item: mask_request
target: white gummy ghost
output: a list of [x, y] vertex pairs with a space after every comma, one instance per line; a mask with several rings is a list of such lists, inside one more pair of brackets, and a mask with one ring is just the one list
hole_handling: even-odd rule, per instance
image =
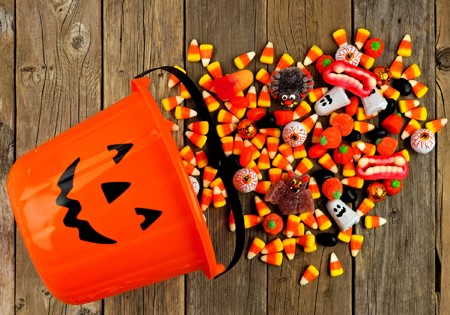
[[348, 97], [345, 92], [345, 89], [336, 86], [327, 92], [323, 97], [316, 101], [315, 105], [315, 109], [316, 113], [320, 116], [326, 116], [330, 114], [334, 111], [351, 103]]
[[360, 216], [356, 212], [346, 205], [343, 201], [339, 199], [329, 200], [326, 205], [328, 211], [341, 230], [342, 231], [346, 231], [355, 224], [359, 222]]
[[361, 99], [364, 109], [365, 114], [368, 116], [372, 115], [376, 113], [385, 109], [387, 109], [386, 108], [388, 104], [386, 100], [377, 90], [378, 89], [373, 89], [370, 95]]

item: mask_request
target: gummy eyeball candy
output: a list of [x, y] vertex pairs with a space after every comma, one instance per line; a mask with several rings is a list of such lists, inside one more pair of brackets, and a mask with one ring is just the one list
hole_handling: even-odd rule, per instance
[[416, 131], [412, 134], [411, 139], [411, 145], [414, 151], [423, 154], [429, 153], [434, 147], [436, 142], [435, 140], [435, 136], [434, 135], [430, 130], [424, 128]]
[[238, 191], [242, 193], [247, 193], [252, 191], [256, 188], [258, 181], [257, 174], [252, 170], [247, 168], [243, 168], [243, 169], [238, 170], [235, 174], [233, 178], [233, 184]]
[[197, 196], [200, 190], [200, 186], [198, 181], [195, 177], [191, 176], [189, 176], [190, 181], [194, 191], [195, 195]]
[[285, 143], [288, 143], [291, 147], [295, 147], [299, 146], [305, 142], [307, 136], [307, 132], [305, 128], [302, 123], [296, 121], [292, 121], [285, 126], [283, 130], [282, 136]]
[[360, 63], [361, 54], [357, 48], [351, 45], [344, 45], [338, 49], [335, 55], [335, 60], [342, 60], [356, 66]]

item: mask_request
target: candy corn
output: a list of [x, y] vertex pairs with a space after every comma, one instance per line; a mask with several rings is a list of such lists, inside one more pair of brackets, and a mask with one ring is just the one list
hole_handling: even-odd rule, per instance
[[212, 56], [213, 50], [213, 45], [209, 44], [201, 44], [200, 47], [199, 47], [201, 60], [203, 67], [207, 67], [208, 66]]
[[[256, 193], [265, 194], [263, 195], [267, 194], [271, 186], [271, 182], [269, 181], [265, 181], [259, 180], [255, 189], [255, 190]], [[262, 176], [261, 177], [262, 179]]]
[[251, 51], [240, 55], [234, 59], [234, 63], [238, 69], [242, 70], [243, 69], [252, 61], [256, 54], [254, 51]]
[[280, 266], [282, 263], [283, 257], [282, 253], [276, 252], [278, 253], [274, 253], [261, 256], [261, 261], [271, 265]]
[[239, 123], [239, 119], [235, 116], [229, 112], [223, 109], [221, 109], [218, 114], [217, 117], [217, 121], [220, 123], [232, 123], [236, 124]]
[[210, 204], [211, 204], [213, 196], [213, 193], [212, 189], [208, 188], [203, 188], [201, 199], [200, 203], [202, 211], [206, 211]]
[[355, 167], [355, 165], [353, 161], [351, 161], [343, 165], [342, 171], [342, 175], [345, 177], [351, 177], [355, 176], [356, 172]]
[[347, 35], [345, 29], [339, 29], [334, 32], [333, 33], [332, 35], [336, 43], [339, 47], [346, 45], [347, 45]]
[[414, 79], [420, 76], [421, 74], [421, 72], [417, 64], [413, 64], [410, 66], [402, 73], [401, 78], [408, 80]]
[[[317, 249], [317, 245], [315, 241], [314, 242], [311, 246], [305, 246], [303, 249], [305, 253], [311, 253], [316, 251]], [[303, 234], [307, 235], [311, 235], [313, 234], [309, 231], [307, 231]]]
[[282, 232], [289, 238], [291, 238], [297, 230], [298, 229], [298, 225], [300, 222], [300, 217], [296, 215], [292, 215], [292, 214], [288, 216], [286, 223], [286, 227], [284, 231]]
[[286, 143], [279, 145], [278, 149], [282, 156], [286, 158], [290, 164], [291, 163], [295, 161], [294, 160], [292, 148], [289, 144]]
[[307, 157], [307, 152], [305, 147], [304, 144], [299, 145], [301, 146], [297, 146], [293, 148], [293, 153], [294, 159], [299, 159]]
[[203, 98], [208, 108], [208, 112], [212, 112], [216, 110], [220, 107], [220, 104], [215, 97], [210, 94], [209, 92], [204, 90], [202, 93]]
[[283, 248], [287, 257], [289, 260], [293, 260], [295, 256], [296, 250], [296, 240], [293, 238], [287, 238], [282, 241], [283, 245]]
[[197, 112], [194, 110], [187, 107], [181, 106], [177, 106], [175, 109], [175, 118], [179, 120], [191, 118], [197, 116]]
[[305, 235], [300, 235], [297, 239], [297, 244], [304, 247], [310, 247], [314, 245], [315, 241], [315, 236], [312, 234], [303, 234]]
[[319, 46], [313, 45], [308, 52], [303, 62], [304, 65], [307, 66], [311, 64], [316, 61], [319, 57], [323, 55], [323, 51], [318, 47]]
[[365, 215], [370, 211], [372, 210], [375, 205], [376, 204], [369, 199], [368, 198], [364, 198], [360, 205], [357, 208], [356, 213], [361, 217]]
[[179, 150], [182, 159], [183, 159], [194, 166], [197, 166], [197, 162], [195, 156], [195, 155], [190, 146], [186, 146]]
[[313, 164], [307, 157], [303, 158], [297, 166], [295, 170], [295, 173], [300, 176], [307, 173], [308, 171], [312, 169], [313, 165]]
[[190, 62], [197, 62], [201, 60], [200, 52], [198, 43], [196, 39], [192, 39], [188, 49], [187, 60]]
[[317, 199], [320, 198], [321, 195], [319, 187], [314, 177], [310, 177], [308, 185], [308, 189], [311, 191], [312, 197], [313, 199]]
[[380, 87], [383, 93], [384, 97], [388, 99], [391, 98], [395, 100], [396, 100], [399, 98], [400, 94], [400, 92], [394, 88], [388, 85], [383, 85]]
[[403, 140], [409, 137], [416, 131], [420, 129], [421, 127], [418, 121], [414, 119], [411, 119], [407, 124], [404, 129], [401, 135], [401, 139]]
[[332, 225], [331, 221], [328, 218], [320, 209], [315, 209], [315, 214], [316, 220], [318, 224], [319, 230], [322, 231], [329, 229]]
[[290, 171], [293, 170], [292, 166], [287, 159], [280, 154], [277, 154], [274, 158], [272, 162], [272, 166], [279, 168], [286, 171]]
[[263, 170], [270, 169], [270, 160], [268, 152], [266, 148], [264, 148], [261, 150], [261, 154], [259, 158], [258, 159], [258, 163], [257, 165], [260, 170]]
[[242, 108], [235, 106], [234, 106], [229, 102], [224, 102], [225, 107], [234, 115], [238, 118], [240, 119], [243, 118], [246, 112], [246, 108]]
[[258, 196], [255, 196], [254, 198], [256, 209], [258, 213], [259, 216], [263, 217], [271, 213], [271, 211], [267, 204]]
[[311, 112], [312, 108], [311, 107], [306, 101], [301, 101], [299, 105], [296, 107], [294, 111], [295, 115], [295, 119], [297, 119], [301, 118]]
[[257, 215], [247, 214], [245, 214], [244, 217], [244, 225], [246, 229], [253, 227], [259, 224], [263, 221], [263, 218]]
[[309, 116], [301, 122], [302, 124], [305, 128], [307, 133], [309, 133], [317, 121], [318, 117], [318, 114], [314, 114], [310, 116]]
[[231, 232], [234, 232], [236, 229], [235, 221], [234, 216], [232, 211], [230, 211], [229, 218], [229, 228]]
[[205, 135], [198, 134], [191, 131], [186, 131], [185, 134], [188, 139], [195, 145], [200, 149], [206, 144], [207, 138]]
[[361, 178], [357, 176], [352, 176], [354, 177], [343, 178], [341, 181], [342, 184], [350, 187], [360, 189], [362, 188], [364, 184], [364, 180]]
[[430, 121], [425, 124], [425, 128], [429, 130], [434, 133], [438, 132], [440, 130], [446, 125], [448, 120], [445, 118], [440, 118], [442, 119], [438, 119]]
[[233, 152], [233, 137], [231, 136], [226, 136], [221, 138], [222, 146], [222, 148], [224, 152], [227, 157], [231, 155]]
[[210, 187], [214, 192], [214, 188], [217, 186], [219, 187], [221, 192], [226, 199], [228, 196], [227, 192], [225, 188], [225, 186], [221, 178], [219, 177], [217, 178], [216, 178], [210, 183]]
[[319, 120], [315, 125], [312, 134], [311, 143], [318, 143], [320, 142], [320, 138], [322, 134], [323, 130], [322, 124]]
[[403, 60], [402, 56], [397, 56], [391, 64], [389, 68], [389, 72], [392, 78], [397, 79], [398, 79], [402, 76], [403, 64]]
[[279, 252], [283, 250], [283, 244], [280, 238], [277, 238], [267, 244], [262, 250], [261, 253], [263, 254], [267, 254]]
[[207, 65], [207, 70], [211, 76], [215, 79], [216, 78], [222, 77], [223, 75], [222, 69], [220, 63], [217, 61], [215, 61]]
[[209, 163], [206, 153], [202, 150], [198, 150], [200, 151], [196, 151], [195, 154], [197, 162], [197, 167], [201, 169], [207, 166]]
[[222, 191], [219, 186], [215, 186], [213, 190], [213, 206], [216, 208], [220, 208], [226, 205], [226, 201], [224, 196], [223, 195]]
[[255, 134], [257, 135], [253, 137], [250, 142], [257, 148], [260, 150], [261, 150], [265, 143], [267, 136], [264, 134], [259, 132], [259, 133]]
[[311, 228], [314, 229], [318, 229], [318, 225], [316, 220], [314, 216], [311, 212], [305, 212], [301, 214], [300, 215], [301, 221], [306, 225]]
[[398, 100], [399, 111], [402, 113], [404, 113], [414, 108], [419, 106], [420, 102], [418, 100], [408, 99]]
[[208, 133], [209, 129], [209, 123], [206, 121], [195, 121], [197, 122], [193, 122], [187, 125], [187, 128], [192, 131], [199, 134], [205, 135]]
[[[171, 88], [175, 86], [180, 82], [178, 78], [173, 74], [170, 74], [169, 76], [168, 87]], [[176, 65], [174, 67], [186, 74], [186, 71], [182, 68]]]
[[237, 129], [237, 124], [233, 124], [232, 123], [228, 124], [221, 124], [216, 126], [217, 134], [221, 137], [231, 134], [233, 131]]
[[209, 187], [209, 186], [214, 179], [218, 171], [218, 170], [210, 166], [206, 166], [203, 173], [203, 187]]
[[375, 145], [371, 143], [360, 141], [359, 140], [356, 146], [363, 154], [371, 156], [375, 155], [376, 151], [376, 145]]
[[309, 92], [308, 97], [310, 102], [314, 103], [321, 98], [328, 92], [328, 88], [326, 87], [322, 87], [320, 88], [316, 88]]
[[362, 134], [364, 134], [374, 129], [375, 129], [375, 127], [374, 125], [364, 121], [355, 121], [354, 124], [354, 130], [356, 130], [358, 131]]
[[362, 67], [368, 70], [369, 69], [371, 69], [375, 61], [375, 59], [367, 54], [361, 53], [361, 55], [359, 63]]
[[405, 116], [419, 121], [425, 121], [427, 118], [427, 111], [426, 107], [421, 106], [423, 107], [417, 107], [410, 110], [404, 113]]
[[279, 138], [281, 135], [281, 130], [278, 128], [261, 128], [259, 131], [264, 134], [268, 136], [275, 137]]
[[330, 264], [329, 262], [330, 275], [333, 277], [339, 276], [343, 274], [344, 272], [343, 268], [341, 263], [334, 252], [332, 252], [330, 256]]
[[269, 41], [264, 48], [261, 54], [260, 58], [260, 62], [265, 64], [269, 64], [269, 65], [273, 64], [274, 60], [274, 50], [273, 43]]
[[339, 240], [345, 243], [349, 243], [351, 239], [352, 231], [352, 227], [351, 227], [345, 231], [341, 231], [339, 232], [337, 237], [338, 239]]
[[386, 219], [378, 216], [372, 216], [368, 215], [366, 216], [365, 217], [365, 222], [364, 220], [365, 226], [365, 227], [369, 229], [378, 227], [385, 224], [387, 222]]
[[179, 126], [170, 120], [168, 119], [164, 119], [165, 124], [166, 124], [168, 129], [171, 133], [173, 131], [177, 131], [179, 130]]
[[318, 269], [313, 265], [309, 265], [303, 274], [300, 281], [300, 285], [303, 285], [301, 286], [308, 284], [318, 277], [319, 273]]
[[264, 68], [261, 68], [257, 73], [255, 76], [255, 79], [265, 85], [269, 85], [270, 81], [270, 77], [271, 77], [270, 73]]
[[253, 240], [251, 245], [250, 246], [247, 256], [248, 259], [252, 259], [253, 258], [260, 253], [265, 246], [265, 242], [260, 239], [256, 237]]
[[190, 93], [189, 92], [185, 86], [184, 84], [180, 84], [180, 96], [184, 99], [190, 99], [191, 97]]
[[428, 89], [424, 84], [414, 80], [409, 80], [410, 85], [411, 84], [414, 95], [418, 98], [421, 98], [427, 93]]
[[[256, 108], [257, 106], [257, 100], [256, 87], [252, 85], [248, 90], [246, 96], [245, 96], [248, 102], [249, 103], [248, 108]], [[251, 119], [250, 117], [249, 119]]]
[[185, 99], [180, 96], [173, 96], [171, 97], [162, 99], [161, 103], [162, 103], [163, 108], [167, 111], [169, 111], [173, 109], [179, 105]]
[[297, 63], [297, 67], [307, 76], [310, 76], [311, 75], [308, 69], [304, 66], [302, 62], [298, 61]]
[[214, 90], [213, 83], [213, 79], [209, 74], [205, 74], [199, 79], [198, 83], [200, 86], [206, 90], [213, 92]]
[[358, 254], [362, 246], [364, 240], [364, 236], [355, 234], [351, 236], [350, 244], [350, 248], [352, 257], [356, 257]]
[[336, 174], [338, 171], [337, 165], [336, 164], [333, 160], [329, 153], [325, 153], [318, 161], [318, 163], [328, 170]]
[[240, 155], [244, 146], [244, 144], [243, 140], [239, 134], [237, 133], [234, 138], [233, 147], [233, 154], [236, 155]]
[[359, 49], [361, 49], [362, 48], [369, 37], [370, 36], [370, 32], [367, 30], [363, 28], [359, 28], [357, 31], [355, 38], [355, 46]]
[[275, 71], [278, 71], [291, 66], [294, 62], [294, 60], [289, 54], [285, 53], [284, 53], [279, 60], [276, 66]]
[[409, 34], [406, 34], [401, 41], [398, 49], [397, 52], [398, 55], [404, 57], [410, 57], [412, 52], [412, 43], [411, 38]]
[[271, 100], [268, 86], [266, 85], [264, 85], [261, 90], [258, 97], [257, 104], [258, 107], [270, 107], [271, 103]]

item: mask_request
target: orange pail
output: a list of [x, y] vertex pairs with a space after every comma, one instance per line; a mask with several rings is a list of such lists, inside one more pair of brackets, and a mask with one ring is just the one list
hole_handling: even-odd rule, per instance
[[224, 270], [223, 265], [217, 263], [208, 230], [200, 207], [182, 163], [177, 147], [155, 101], [148, 90], [150, 82], [148, 77], [132, 80], [132, 92], [129, 96], [72, 128], [20, 158], [13, 167], [9, 175], [7, 185], [11, 205], [22, 237], [37, 271], [52, 294], [64, 302], [75, 304], [84, 303], [201, 269], [208, 278], [213, 278]]

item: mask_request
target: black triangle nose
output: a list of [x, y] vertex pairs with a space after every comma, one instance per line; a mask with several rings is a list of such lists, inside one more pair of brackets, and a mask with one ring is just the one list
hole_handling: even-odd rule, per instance
[[100, 185], [105, 196], [107, 201], [109, 204], [116, 200], [119, 197], [128, 189], [131, 184], [128, 182], [107, 182]]

